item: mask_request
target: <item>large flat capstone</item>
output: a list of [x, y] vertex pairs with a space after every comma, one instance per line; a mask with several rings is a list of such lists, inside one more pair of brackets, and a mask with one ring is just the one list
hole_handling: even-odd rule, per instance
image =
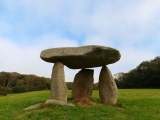
[[41, 59], [42, 59], [47, 62], [54, 63], [58, 61], [62, 63], [68, 67], [72, 69], [77, 69], [88, 68], [104, 66], [104, 65], [111, 64], [116, 62], [120, 59], [121, 55], [120, 55], [119, 51], [113, 48], [103, 46], [91, 45], [90, 46], [74, 47], [69, 47], [55, 48], [44, 50], [42, 51], [40, 55]]

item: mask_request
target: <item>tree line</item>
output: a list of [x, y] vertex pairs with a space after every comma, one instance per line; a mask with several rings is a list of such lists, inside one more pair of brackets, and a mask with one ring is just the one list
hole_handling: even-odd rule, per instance
[[43, 77], [39, 77], [35, 75], [27, 75], [21, 74], [14, 72], [8, 73], [10, 72], [0, 72], [0, 94], [2, 95], [6, 95], [8, 93], [16, 93], [27, 92], [40, 90], [44, 90], [49, 89], [50, 79], [48, 78]]
[[124, 73], [122, 72], [114, 75], [116, 83], [117, 83], [118, 88], [160, 88], [160, 56], [157, 57], [152, 60], [148, 61], [144, 61], [138, 65], [135, 69], [132, 70], [127, 73]]
[[[49, 90], [50, 88], [50, 78], [41, 77], [34, 75], [30, 75], [20, 74], [16, 72], [0, 72], [0, 95], [7, 95], [9, 93], [19, 93], [35, 91], [45, 90]], [[70, 82], [66, 82], [66, 84], [68, 88], [68, 89], [72, 89], [72, 84], [74, 83]], [[93, 86], [94, 89], [98, 89], [98, 85], [96, 82]]]
[[[121, 72], [114, 75], [114, 78], [119, 89], [120, 88], [160, 88], [160, 57], [157, 57], [152, 60], [148, 61], [144, 61], [134, 69], [126, 73]], [[0, 72], [0, 95], [5, 95], [8, 93], [15, 93], [28, 92], [32, 91], [45, 90], [50, 89], [50, 78], [41, 77], [34, 75], [30, 75], [20, 74], [16, 72]], [[72, 82], [66, 82], [68, 89], [72, 89]], [[98, 83], [94, 83], [93, 85], [93, 89], [96, 90], [98, 89]]]

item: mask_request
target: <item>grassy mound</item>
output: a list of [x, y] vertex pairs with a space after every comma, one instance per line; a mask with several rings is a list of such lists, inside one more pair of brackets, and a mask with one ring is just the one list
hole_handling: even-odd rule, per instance
[[[160, 89], [129, 89], [123, 90], [124, 89], [120, 90], [119, 91], [119, 97], [117, 105], [113, 106], [107, 105], [84, 106], [76, 105], [76, 107], [64, 106], [56, 105], [52, 105], [34, 110], [30, 110], [24, 111], [23, 109], [28, 106], [43, 102], [45, 102], [45, 100], [49, 99], [49, 91], [41, 91], [24, 93], [14, 94], [10, 94], [6, 96], [0, 96], [0, 120], [107, 120], [105, 119], [114, 120], [159, 120], [160, 118]], [[94, 91], [93, 94], [93, 101], [97, 103], [98, 104], [100, 104], [100, 100], [99, 98], [98, 91]], [[68, 97], [70, 100], [71, 96], [71, 91], [68, 91]], [[84, 100], [85, 102], [88, 101]]]

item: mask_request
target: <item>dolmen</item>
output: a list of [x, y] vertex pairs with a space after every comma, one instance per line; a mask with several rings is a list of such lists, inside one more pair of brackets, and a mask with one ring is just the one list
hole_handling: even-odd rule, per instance
[[74, 81], [72, 87], [72, 98], [77, 101], [83, 99], [87, 99], [91, 100], [94, 78], [93, 79], [94, 71], [94, 70], [88, 68], [101, 67], [102, 67], [99, 77], [99, 94], [101, 102], [105, 104], [109, 104], [113, 105], [116, 104], [118, 95], [118, 90], [116, 84], [110, 71], [106, 65], [115, 63], [119, 60], [121, 56], [119, 51], [113, 48], [108, 47], [104, 46], [92, 45], [88, 45], [90, 46], [72, 47], [67, 47], [55, 48], [44, 50], [42, 51], [40, 55], [41, 59], [47, 62], [54, 63], [53, 70], [52, 68], [51, 84], [51, 88], [50, 92], [51, 100], [56, 100], [61, 101], [65, 103], [67, 103], [67, 87], [65, 81], [64, 65], [71, 69], [81, 69], [75, 76]]

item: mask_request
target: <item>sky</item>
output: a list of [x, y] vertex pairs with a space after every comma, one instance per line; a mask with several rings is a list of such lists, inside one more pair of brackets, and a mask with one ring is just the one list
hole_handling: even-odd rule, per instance
[[[64, 47], [75, 47], [89, 45], [100, 45], [114, 48], [120, 51], [121, 55], [121, 59], [117, 62], [108, 66], [113, 75], [120, 72], [127, 72], [135, 68], [143, 61], [154, 59], [156, 56], [160, 56], [160, 0], [0, 0], [0, 71], [13, 72], [17, 72], [23, 74], [33, 74], [50, 78], [53, 65], [52, 63], [48, 63], [40, 59], [40, 55], [41, 51], [49, 48]], [[65, 67], [65, 78], [66, 82], [72, 82], [76, 73], [81, 70], [73, 70]], [[98, 82], [99, 73], [101, 68], [94, 68], [94, 82]]]

